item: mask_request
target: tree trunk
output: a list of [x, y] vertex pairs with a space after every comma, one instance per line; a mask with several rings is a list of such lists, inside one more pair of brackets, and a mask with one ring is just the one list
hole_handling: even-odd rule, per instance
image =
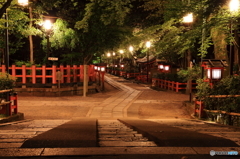
[[[29, 43], [30, 49], [29, 47], [30, 53], [30, 63], [33, 64], [34, 63], [33, 52], [33, 42], [32, 35], [29, 35]], [[30, 29], [32, 26], [33, 21], [32, 23], [33, 16], [32, 13], [32, 7], [29, 7], [29, 14], [30, 20], [29, 25]]]

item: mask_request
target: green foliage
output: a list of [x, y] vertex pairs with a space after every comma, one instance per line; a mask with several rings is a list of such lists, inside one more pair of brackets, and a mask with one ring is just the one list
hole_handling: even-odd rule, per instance
[[194, 66], [190, 69], [190, 68], [186, 70], [187, 69], [182, 69], [177, 73], [180, 78], [184, 79], [184, 81], [188, 81], [189, 79], [196, 80], [200, 78], [201, 76], [201, 67], [200, 67], [196, 65]]
[[[19, 67], [23, 66], [21, 65], [26, 65], [26, 67], [29, 67], [33, 65], [30, 61], [20, 61], [22, 60], [18, 61], [19, 60], [15, 61], [15, 65]], [[40, 64], [33, 64], [36, 65], [38, 67], [42, 65]]]
[[13, 77], [9, 74], [0, 72], [0, 90], [11, 89], [13, 89], [16, 79], [16, 78]]
[[211, 98], [208, 96], [213, 95], [240, 95], [240, 88], [239, 84], [240, 80], [240, 76], [234, 76], [232, 77], [227, 77], [218, 82], [214, 83], [213, 87], [212, 88], [210, 87], [208, 82], [204, 82], [202, 79], [197, 81], [198, 84], [197, 89], [197, 95], [200, 100], [203, 100], [205, 105], [206, 109], [213, 110], [220, 110], [230, 112], [234, 112], [239, 113], [240, 111], [240, 97], [236, 97], [216, 98]]
[[165, 80], [178, 82], [182, 83], [185, 82], [184, 79], [177, 74], [175, 73], [158, 73], [156, 74], [152, 77]]

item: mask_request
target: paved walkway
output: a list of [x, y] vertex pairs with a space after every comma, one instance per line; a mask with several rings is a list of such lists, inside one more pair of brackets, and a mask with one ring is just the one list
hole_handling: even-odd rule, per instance
[[107, 82], [119, 90], [120, 90], [120, 92], [115, 94], [103, 101], [100, 105], [92, 107], [92, 108], [87, 115], [87, 117], [102, 118], [116, 118], [127, 117], [127, 112], [126, 114], [127, 109], [134, 100], [139, 96], [142, 91], [139, 91], [135, 89], [120, 83], [116, 81], [108, 76], [105, 76], [105, 81]]
[[[6, 144], [0, 148], [0, 158], [9, 156], [42, 157], [56, 156], [58, 157], [69, 156], [78, 158], [83, 156], [93, 158], [97, 157], [102, 158], [162, 158], [166, 159], [175, 158], [212, 158], [209, 154], [211, 150], [218, 151], [236, 151], [240, 152], [239, 143], [239, 139], [236, 135], [239, 130], [232, 128], [228, 128], [224, 129], [218, 125], [214, 126], [210, 126], [201, 121], [195, 120], [190, 120], [190, 117], [182, 103], [188, 100], [188, 95], [169, 91], [157, 91], [150, 89], [147, 85], [134, 83], [125, 79], [106, 74], [106, 82], [117, 88], [112, 91], [90, 95], [86, 98], [77, 96], [49, 98], [43, 97], [25, 97], [19, 99], [20, 111], [24, 113], [28, 119], [34, 119], [27, 122], [17, 123], [13, 123], [5, 126], [0, 124], [0, 145]], [[104, 145], [113, 142], [98, 143], [101, 138], [107, 138], [98, 134], [103, 134], [109, 136], [119, 133], [120, 136], [126, 132], [138, 137], [138, 134], [134, 131], [130, 131], [125, 127], [116, 128], [116, 121], [108, 120], [119, 119], [128, 126], [133, 128], [156, 143], [158, 147], [151, 145], [153, 147], [143, 147], [138, 143], [137, 147], [128, 146], [116, 147]], [[112, 131], [112, 126], [105, 127], [103, 132], [100, 131], [105, 122], [110, 122], [116, 131]], [[234, 138], [231, 136], [222, 135], [222, 130], [234, 133]], [[201, 131], [205, 130], [206, 127], [207, 130], [204, 136]], [[140, 140], [145, 140], [145, 138], [136, 138]], [[226, 156], [220, 156], [223, 158], [229, 158]], [[96, 130], [97, 125], [101, 127]], [[110, 140], [116, 139], [107, 137]], [[103, 147], [96, 147], [102, 144]], [[134, 143], [126, 143], [130, 145]], [[125, 132], [119, 130], [125, 130]], [[212, 135], [213, 131], [215, 135]]]

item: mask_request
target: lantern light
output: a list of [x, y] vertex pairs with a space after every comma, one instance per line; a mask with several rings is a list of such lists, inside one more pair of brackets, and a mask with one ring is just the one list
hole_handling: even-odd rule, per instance
[[98, 67], [98, 71], [100, 71], [100, 69], [102, 68]]
[[130, 46], [129, 49], [130, 52], [133, 52], [134, 49], [133, 46]]
[[183, 22], [188, 23], [192, 23], [193, 21], [193, 14], [191, 13], [190, 12], [187, 16], [183, 17]]
[[18, 0], [18, 4], [19, 4], [23, 6], [29, 5], [28, 4], [28, 0]]
[[170, 66], [169, 65], [165, 65], [164, 68], [165, 71], [169, 71], [170, 70]]
[[207, 75], [208, 79], [216, 80], [220, 80], [222, 77], [222, 68], [217, 68], [211, 67], [213, 68], [209, 68], [207, 71]]
[[146, 42], [146, 47], [149, 48], [151, 47], [151, 42], [149, 41]]
[[94, 70], [97, 70], [98, 68], [98, 66], [94, 66]]
[[124, 64], [119, 65], [122, 67], [120, 68], [124, 68]]
[[101, 67], [101, 72], [105, 72], [105, 67], [103, 67], [105, 66]]
[[159, 69], [162, 69], [160, 70], [164, 69], [164, 65], [162, 64], [160, 64], [159, 67]]
[[229, 8], [230, 12], [232, 12], [233, 13], [238, 11], [239, 9], [239, 4], [240, 6], [239, 1], [240, 0], [231, 0], [229, 4]]
[[123, 50], [119, 50], [119, 53], [122, 54], [125, 52]]
[[114, 66], [117, 67], [117, 65]]
[[111, 53], [107, 53], [107, 57], [110, 57], [111, 55]]
[[43, 25], [46, 30], [50, 30], [52, 28], [52, 24], [50, 20], [45, 20]]

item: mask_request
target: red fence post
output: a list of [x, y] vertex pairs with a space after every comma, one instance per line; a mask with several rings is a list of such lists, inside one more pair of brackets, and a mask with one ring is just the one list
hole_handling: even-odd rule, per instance
[[70, 65], [65, 66], [67, 67], [67, 83], [70, 83], [71, 81], [71, 74]]
[[32, 69], [31, 67], [32, 71], [32, 84], [36, 84], [36, 65], [32, 65]]
[[26, 84], [26, 65], [22, 65], [22, 84]]
[[16, 77], [16, 65], [12, 65], [11, 70], [12, 68], [12, 76], [15, 77]]
[[176, 85], [176, 92], [180, 91], [179, 90], [179, 82], [177, 82]]
[[2, 65], [2, 73], [5, 73], [6, 71], [6, 66], [4, 65]]
[[53, 65], [52, 68], [52, 84], [57, 84], [56, 79], [56, 65]]
[[61, 83], [64, 83], [64, 66], [62, 65], [60, 65], [60, 71], [62, 74], [62, 78]]
[[77, 82], [77, 65], [73, 65], [73, 82]]
[[80, 81], [83, 81], [84, 71], [83, 65], [80, 65]]
[[18, 112], [18, 105], [17, 100], [18, 98], [17, 93], [12, 94], [14, 95], [10, 95], [10, 101], [12, 101], [12, 103], [10, 103], [9, 108], [10, 108], [9, 112], [10, 114], [8, 115], [11, 115], [12, 111], [13, 108], [14, 110], [14, 114], [17, 114]]
[[46, 65], [43, 65], [42, 68], [42, 84], [45, 84], [46, 82]]

